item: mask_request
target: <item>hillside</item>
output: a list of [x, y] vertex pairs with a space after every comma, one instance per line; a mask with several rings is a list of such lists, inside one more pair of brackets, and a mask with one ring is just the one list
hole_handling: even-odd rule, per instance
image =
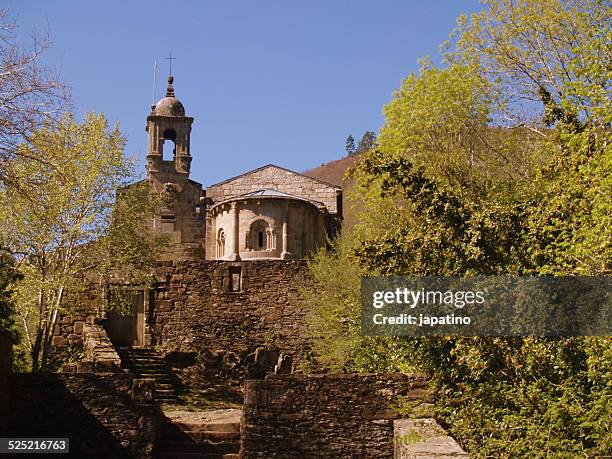
[[355, 222], [355, 211], [349, 200], [349, 195], [354, 181], [353, 179], [345, 180], [344, 176], [347, 169], [353, 166], [358, 160], [360, 156], [357, 155], [353, 156], [347, 156], [338, 160], [323, 164], [321, 166], [305, 171], [304, 174], [311, 177], [337, 185], [342, 186], [343, 190], [343, 212], [344, 216], [343, 227], [348, 228], [352, 227]]

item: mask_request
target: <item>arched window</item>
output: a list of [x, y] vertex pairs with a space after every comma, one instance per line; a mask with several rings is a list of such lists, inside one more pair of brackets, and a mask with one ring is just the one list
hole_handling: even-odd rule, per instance
[[247, 234], [247, 249], [257, 251], [272, 250], [276, 249], [276, 239], [274, 229], [264, 220], [257, 220], [251, 224]]
[[219, 229], [216, 242], [216, 255], [217, 259], [219, 259], [223, 257], [225, 253], [225, 236], [224, 231], [223, 229]]
[[176, 148], [176, 133], [174, 129], [166, 129], [163, 134], [163, 140], [164, 140], [162, 148], [162, 159], [167, 160], [174, 157]]
[[257, 249], [259, 250], [263, 250], [264, 246], [265, 236], [265, 232], [263, 229], [259, 229], [257, 233], [258, 237]]

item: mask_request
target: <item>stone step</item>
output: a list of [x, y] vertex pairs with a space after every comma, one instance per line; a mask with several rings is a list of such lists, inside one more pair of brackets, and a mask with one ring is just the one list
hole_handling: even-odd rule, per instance
[[159, 358], [150, 358], [126, 356], [124, 356], [124, 357], [127, 362], [134, 363], [150, 364], [161, 365], [165, 365], [166, 363], [161, 357]]
[[174, 387], [172, 383], [167, 383], [156, 381], [155, 385], [155, 389], [158, 390], [174, 390]]
[[[240, 422], [230, 423], [204, 423], [196, 425], [194, 424], [175, 421], [174, 426], [184, 432], [191, 434], [202, 432], [231, 433], [236, 433], [240, 434]], [[163, 426], [162, 425], [162, 429], [170, 430]]]
[[186, 436], [197, 443], [208, 441], [215, 443], [224, 442], [234, 442], [239, 443], [240, 439], [240, 431], [219, 431], [215, 430], [203, 431], [162, 431], [163, 440], [176, 441], [184, 440]]
[[174, 403], [178, 400], [175, 388], [175, 379], [168, 368], [162, 356], [153, 349], [141, 348], [119, 348], [118, 352], [121, 358], [122, 367], [130, 372], [137, 377], [141, 378], [152, 379], [155, 383], [155, 388], [154, 399], [159, 402], [164, 403]]
[[158, 396], [175, 396], [175, 392], [174, 389], [157, 389], [156, 387], [155, 391], [155, 395]]
[[187, 453], [159, 452], [156, 457], [160, 459], [239, 459], [239, 454], [230, 453], [228, 454], [206, 453]]
[[127, 366], [147, 366], [162, 367], [166, 367], [166, 362], [162, 360], [139, 359], [135, 359], [123, 356], [121, 358], [123, 364]]
[[153, 368], [131, 368], [127, 366], [123, 366], [121, 367], [133, 373], [149, 374], [159, 376], [164, 376], [171, 377], [170, 373], [161, 369]]
[[162, 372], [158, 370], [150, 369], [135, 369], [125, 368], [132, 373], [139, 375], [145, 376], [154, 379], [163, 378], [172, 379], [172, 376], [166, 372]]
[[206, 442], [198, 443], [191, 441], [169, 441], [162, 438], [157, 449], [161, 453], [165, 452], [188, 453], [192, 452], [207, 453], [213, 453], [220, 454], [235, 453], [239, 452], [240, 447], [239, 442], [229, 443], [222, 442], [218, 443]]
[[149, 365], [131, 365], [128, 363], [124, 363], [122, 368], [126, 368], [129, 370], [133, 370], [137, 371], [141, 370], [148, 371], [155, 371], [160, 373], [164, 373], [168, 374], [168, 369], [167, 371], [166, 367], [161, 366]]

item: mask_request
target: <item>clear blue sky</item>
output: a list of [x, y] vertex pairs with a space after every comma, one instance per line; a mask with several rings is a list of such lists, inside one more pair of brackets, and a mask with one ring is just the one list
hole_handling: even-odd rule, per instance
[[47, 63], [61, 70], [61, 77], [71, 88], [78, 115], [91, 111], [104, 112], [111, 121], [118, 121], [128, 140], [127, 151], [143, 160], [146, 154], [145, 122], [152, 102], [152, 62], [158, 61], [157, 99], [164, 95], [169, 52], [178, 58], [173, 63], [175, 93], [194, 120], [192, 135], [192, 178], [207, 185], [271, 162], [300, 172], [343, 156], [346, 136], [351, 132], [357, 141], [365, 130], [378, 130], [383, 121], [381, 110], [405, 76], [418, 69], [417, 59], [427, 54], [437, 59], [438, 47], [454, 27], [457, 15], [481, 9], [476, 1], [433, 0], [361, 1], [179, 1], [51, 1], [1, 0], [0, 4], [8, 9], [24, 31], [51, 29], [53, 47], [46, 55]]

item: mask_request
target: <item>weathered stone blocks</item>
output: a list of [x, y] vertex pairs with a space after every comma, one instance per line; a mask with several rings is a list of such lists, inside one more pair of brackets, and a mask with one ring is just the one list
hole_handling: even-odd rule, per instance
[[394, 434], [393, 421], [402, 416], [394, 409], [399, 406], [400, 399], [419, 389], [422, 402], [430, 400], [426, 390], [427, 378], [421, 375], [404, 375], [400, 374], [382, 375], [371, 374], [329, 375], [312, 375], [295, 374], [279, 376], [272, 375], [263, 380], [250, 380], [246, 381], [241, 452], [244, 458], [265, 457], [357, 457], [386, 458], [393, 457], [394, 445]]

